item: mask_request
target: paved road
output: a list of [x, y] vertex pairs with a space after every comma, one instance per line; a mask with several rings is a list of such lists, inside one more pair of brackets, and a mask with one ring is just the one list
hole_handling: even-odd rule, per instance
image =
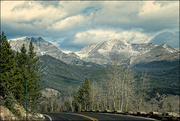
[[155, 119], [146, 118], [142, 117], [132, 116], [116, 114], [99, 113], [88, 112], [72, 113], [65, 112], [63, 113], [41, 113], [45, 116], [46, 120], [51, 121], [155, 121]]

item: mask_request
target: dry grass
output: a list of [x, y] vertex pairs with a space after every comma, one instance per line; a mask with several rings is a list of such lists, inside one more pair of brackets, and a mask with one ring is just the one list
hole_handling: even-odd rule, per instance
[[[16, 104], [15, 103], [15, 108], [18, 109], [19, 109], [21, 115], [19, 116], [14, 115], [9, 109], [1, 105], [0, 110], [0, 119], [5, 121], [20, 120], [26, 120], [26, 112], [23, 107]], [[28, 120], [35, 120], [44, 121], [46, 120], [42, 118], [37, 114], [31, 115], [33, 114], [28, 114]]]

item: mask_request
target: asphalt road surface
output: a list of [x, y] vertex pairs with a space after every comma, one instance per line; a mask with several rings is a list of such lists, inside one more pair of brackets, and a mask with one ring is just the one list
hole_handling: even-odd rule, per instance
[[73, 113], [64, 112], [60, 113], [41, 113], [46, 117], [44, 118], [48, 121], [156, 121], [158, 120], [142, 117], [134, 116], [124, 115], [116, 114], [100, 113], [87, 112]]

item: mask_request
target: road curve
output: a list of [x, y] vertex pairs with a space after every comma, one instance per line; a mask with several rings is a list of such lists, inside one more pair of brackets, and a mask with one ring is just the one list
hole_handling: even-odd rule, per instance
[[116, 114], [100, 113], [86, 112], [74, 113], [63, 112], [59, 113], [41, 113], [45, 116], [46, 120], [51, 121], [156, 121], [158, 120], [147, 118], [134, 116], [124, 115]]

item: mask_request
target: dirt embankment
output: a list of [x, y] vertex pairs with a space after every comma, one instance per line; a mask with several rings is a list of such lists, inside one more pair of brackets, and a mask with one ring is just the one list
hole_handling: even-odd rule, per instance
[[15, 108], [18, 109], [19, 109], [19, 116], [18, 116], [14, 114], [7, 108], [1, 105], [0, 106], [0, 120], [8, 121], [9, 119], [9, 121], [14, 120], [26, 120], [27, 117], [28, 119], [29, 120], [36, 120], [45, 121], [45, 120], [41, 114], [35, 114], [37, 113], [33, 114], [30, 114], [26, 115], [26, 112], [24, 108], [23, 107], [16, 104], [15, 103]]

